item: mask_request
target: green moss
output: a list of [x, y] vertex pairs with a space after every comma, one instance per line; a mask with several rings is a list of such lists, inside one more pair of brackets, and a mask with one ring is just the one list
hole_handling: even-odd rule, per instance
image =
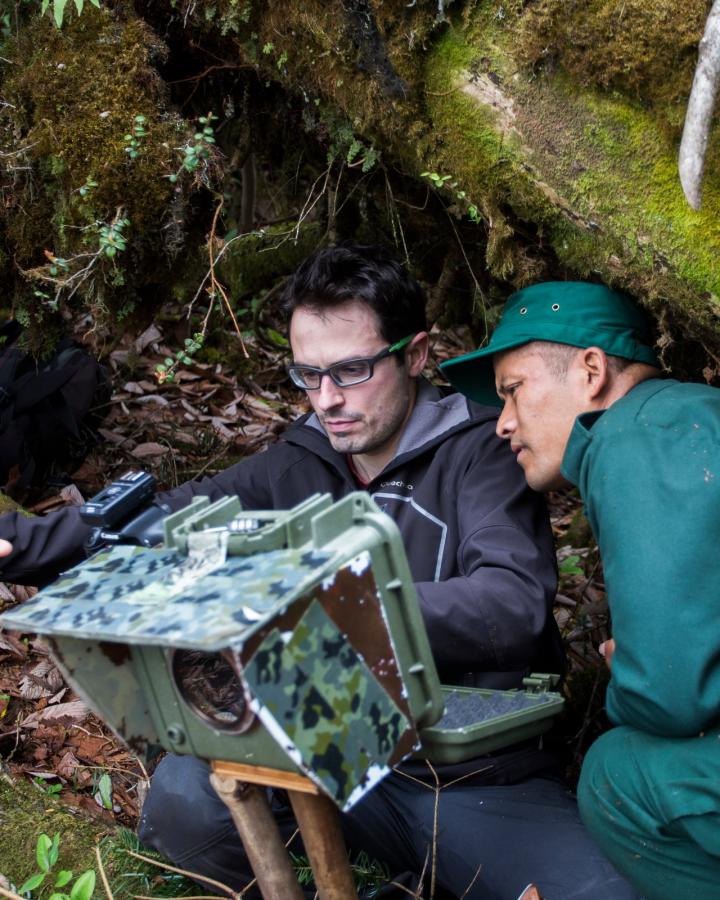
[[38, 836], [44, 832], [51, 837], [57, 832], [61, 834], [58, 867], [78, 873], [95, 867], [94, 847], [97, 839], [108, 830], [106, 824], [89, 821], [64, 808], [55, 800], [29, 782], [17, 780], [0, 771], [0, 812], [2, 823], [0, 830], [0, 872], [18, 886], [37, 871], [35, 849]]
[[[5, 72], [0, 142], [3, 153], [18, 156], [35, 171], [6, 184], [6, 234], [17, 264], [28, 272], [47, 265], [46, 251], [69, 259], [98, 250], [97, 223], [110, 222], [121, 208], [129, 222], [130, 249], [112, 260], [102, 256], [93, 276], [78, 292], [96, 312], [120, 310], [132, 301], [132, 283], [126, 290], [117, 272], [133, 260], [133, 284], [143, 276], [143, 235], [153, 234], [153, 270], [157, 269], [157, 237], [174, 190], [164, 175], [178, 167], [175, 150], [182, 121], [164, 107], [164, 88], [153, 65], [165, 58], [166, 47], [145, 23], [121, 6], [115, 12], [88, 7], [80, 17], [74, 17], [59, 31], [47, 17], [33, 19], [6, 48], [14, 63]], [[145, 115], [147, 135], [138, 159], [129, 160], [124, 135], [131, 130], [135, 115]], [[26, 316], [39, 322], [47, 313], [30, 288], [16, 295]], [[98, 185], [84, 196], [78, 191], [91, 177]], [[53, 285], [42, 287], [54, 295]], [[24, 215], [13, 213], [20, 206]]]
[[[552, 248], [559, 264], [576, 277], [599, 277], [634, 293], [654, 307], [674, 309], [679, 321], [693, 319], [693, 331], [711, 344], [719, 343], [717, 312], [708, 296], [720, 295], [720, 235], [716, 225], [720, 211], [720, 187], [717, 131], [709, 151], [703, 210], [694, 213], [684, 200], [677, 172], [676, 145], [652, 114], [636, 102], [590, 88], [582, 89], [562, 71], [529, 80], [514, 67], [507, 50], [513, 38], [486, 9], [482, 28], [474, 27], [472, 39], [458, 29], [448, 32], [428, 60], [428, 105], [433, 125], [433, 141], [426, 144], [424, 166], [455, 176], [469, 196], [484, 200], [489, 237], [487, 261], [491, 272], [516, 284], [524, 280], [522, 242], [517, 240], [512, 266], [508, 266], [509, 235], [493, 243], [493, 229], [506, 229], [508, 217], [492, 217], [493, 203], [511, 211], [515, 227], [531, 221], [544, 242]], [[484, 87], [480, 99], [470, 96], [473, 77]], [[502, 246], [503, 254], [493, 256], [493, 246]]]
[[673, 0], [594, 0], [582, 3], [565, 0], [540, 0], [523, 8], [515, 26], [513, 47], [517, 60], [538, 70], [561, 65], [578, 83], [622, 92], [625, 96], [652, 107], [675, 126], [681, 123], [681, 117], [692, 80], [698, 46], [708, 9], [707, 0], [686, 0], [680, 4]]

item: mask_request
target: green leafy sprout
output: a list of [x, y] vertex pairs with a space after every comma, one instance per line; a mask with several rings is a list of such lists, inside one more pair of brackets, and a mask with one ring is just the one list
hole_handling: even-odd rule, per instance
[[53, 891], [47, 900], [91, 900], [95, 887], [96, 875], [93, 869], [80, 874], [67, 892], [60, 890], [68, 887], [74, 876], [72, 871], [63, 869], [53, 872], [53, 867], [58, 863], [59, 853], [60, 833], [56, 832], [52, 840], [47, 834], [43, 833], [38, 836], [36, 847], [36, 859], [39, 870], [22, 884], [18, 890], [19, 894], [30, 894], [38, 889], [50, 877], [53, 881]]
[[429, 180], [436, 190], [448, 190], [452, 191], [456, 199], [466, 210], [468, 216], [474, 224], [480, 224], [482, 221], [482, 217], [476, 204], [469, 201], [465, 191], [459, 188], [459, 182], [450, 175], [442, 175], [436, 172], [425, 171], [421, 173], [420, 177]]
[[561, 577], [571, 577], [580, 575], [584, 575], [584, 571], [578, 564], [580, 561], [580, 555], [570, 555], [559, 563], [558, 570]]
[[178, 172], [167, 176], [170, 183], [176, 183], [182, 170], [193, 173], [205, 162], [210, 158], [212, 147], [216, 142], [212, 122], [219, 118], [210, 112], [208, 116], [199, 117], [198, 122], [202, 126], [202, 130], [195, 133], [193, 141], [187, 143], [184, 147], [179, 148], [183, 156]]
[[175, 358], [169, 357], [165, 358], [163, 363], [157, 365], [155, 369], [155, 375], [159, 383], [170, 383], [174, 381], [176, 371], [180, 365], [190, 365], [192, 362], [192, 357], [203, 347], [204, 335], [200, 332], [196, 332], [192, 338], [185, 339], [183, 348], [177, 352]]
[[145, 127], [147, 120], [144, 115], [136, 115], [134, 119], [132, 131], [124, 136], [124, 141], [126, 145], [124, 149], [130, 159], [136, 159], [140, 154], [142, 147], [142, 143], [147, 134]]
[[93, 190], [98, 186], [98, 182], [94, 180], [91, 176], [87, 176], [85, 183], [78, 189], [80, 196], [85, 197], [92, 193]]
[[130, 219], [119, 217], [110, 224], [101, 225], [99, 231], [99, 248], [106, 256], [111, 258], [115, 256], [119, 250], [121, 252], [126, 249], [127, 241], [124, 231], [130, 224]]
[[97, 782], [95, 797], [99, 799], [100, 803], [105, 810], [113, 810], [112, 793], [112, 782], [110, 776], [107, 772], [103, 772]]

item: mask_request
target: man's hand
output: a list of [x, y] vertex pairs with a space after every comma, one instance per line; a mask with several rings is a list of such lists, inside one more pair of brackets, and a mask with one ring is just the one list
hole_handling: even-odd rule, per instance
[[9, 542], [3, 539], [0, 539], [0, 557], [4, 557], [9, 556], [13, 549], [13, 545]]
[[[612, 657], [615, 651], [615, 639], [610, 639], [599, 645], [599, 653], [604, 656], [607, 667], [611, 670]], [[6, 542], [0, 542], [1, 544]]]

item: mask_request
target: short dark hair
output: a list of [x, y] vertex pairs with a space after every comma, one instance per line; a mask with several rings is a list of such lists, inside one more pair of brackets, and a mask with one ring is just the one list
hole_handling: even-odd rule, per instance
[[427, 330], [424, 293], [418, 282], [401, 262], [390, 250], [383, 246], [345, 243], [322, 249], [305, 259], [287, 283], [280, 298], [280, 304], [289, 326], [294, 311], [301, 306], [324, 310], [352, 300], [359, 300], [367, 304], [377, 315], [382, 338], [392, 344], [411, 334]]
[[[539, 340], [523, 345], [532, 352], [536, 352], [542, 357], [550, 372], [557, 381], [565, 381], [572, 360], [581, 348], [577, 346], [554, 342]], [[608, 366], [617, 376], [632, 364], [631, 360], [607, 354]]]

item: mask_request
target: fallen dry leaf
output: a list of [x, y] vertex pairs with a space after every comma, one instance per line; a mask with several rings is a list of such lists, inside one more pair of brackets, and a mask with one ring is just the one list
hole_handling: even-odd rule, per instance
[[70, 745], [75, 747], [75, 753], [78, 758], [90, 763], [96, 763], [98, 759], [107, 748], [112, 748], [112, 741], [103, 736], [89, 735], [79, 732], [70, 737], [68, 741]]
[[163, 335], [159, 328], [154, 324], [151, 324], [133, 343], [133, 348], [136, 353], [140, 354], [150, 345], [158, 342], [163, 339]]
[[61, 724], [66, 726], [82, 722], [90, 711], [88, 706], [81, 700], [76, 700], [47, 707], [31, 714], [21, 723], [23, 729], [33, 729], [42, 724], [46, 725], [50, 723]]
[[63, 686], [62, 676], [49, 658], [44, 658], [23, 675], [18, 684], [18, 695], [23, 699], [38, 699], [42, 697], [51, 697], [59, 691]]
[[75, 484], [71, 483], [63, 487], [60, 492], [60, 497], [70, 506], [77, 506], [82, 505], [85, 501], [83, 495]]
[[80, 762], [72, 751], [68, 750], [62, 757], [55, 767], [56, 769], [57, 775], [68, 780], [72, 779], [76, 771], [80, 766]]
[[137, 458], [142, 459], [150, 457], [156, 457], [164, 455], [169, 452], [169, 447], [166, 445], [162, 445], [156, 442], [148, 442], [139, 444], [131, 451], [131, 455]]
[[24, 659], [28, 653], [28, 647], [12, 633], [0, 630], [0, 649], [8, 652], [20, 659]]
[[133, 403], [142, 404], [158, 405], [159, 406], [165, 407], [169, 406], [169, 401], [164, 397], [158, 394], [147, 394], [145, 395], [131, 398]]

